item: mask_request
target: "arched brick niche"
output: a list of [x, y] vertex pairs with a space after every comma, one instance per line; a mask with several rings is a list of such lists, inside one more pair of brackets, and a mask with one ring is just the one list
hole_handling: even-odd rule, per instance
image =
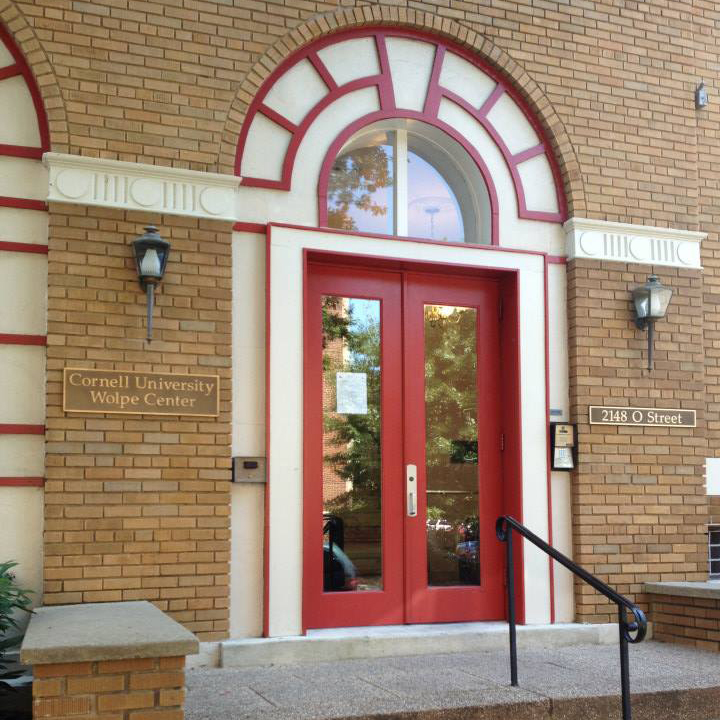
[[[42, 154], [51, 148], [48, 120], [38, 84], [24, 55], [9, 29], [2, 22], [10, 11], [6, 7], [0, 14], [0, 305], [0, 463], [0, 544], [8, 555], [18, 562], [18, 581], [33, 591], [35, 603], [41, 602], [43, 586], [43, 491], [45, 471], [45, 386], [46, 373], [48, 217], [46, 200], [48, 192], [47, 172], [42, 163]], [[15, 16], [10, 26], [15, 31], [23, 18]]]
[[47, 118], [40, 91], [30, 68], [6, 27], [0, 23], [0, 106], [10, 110], [3, 113], [3, 121], [0, 125], [0, 155], [40, 160], [43, 153], [50, 149], [50, 137]]
[[[439, 127], [459, 141], [477, 161], [489, 186], [493, 182], [482, 162], [489, 149], [500, 154], [511, 177], [517, 204], [518, 218], [562, 223], [567, 213], [560, 171], [543, 128], [515, 88], [495, 70], [467, 50], [424, 32], [394, 28], [355, 28], [317, 40], [286, 58], [265, 81], [250, 106], [238, 141], [235, 170], [244, 186], [290, 191], [298, 150], [319, 124], [332, 152], [338, 149], [349, 127], [357, 128], [383, 118], [402, 117], [421, 121]], [[325, 166], [317, 183], [321, 207], [324, 198]]]

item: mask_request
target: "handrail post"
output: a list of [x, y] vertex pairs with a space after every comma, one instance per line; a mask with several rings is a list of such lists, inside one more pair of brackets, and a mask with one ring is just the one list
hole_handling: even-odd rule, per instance
[[516, 639], [515, 599], [514, 576], [513, 551], [512, 539], [513, 535], [512, 528], [509, 524], [506, 527], [506, 581], [507, 587], [508, 609], [509, 636], [510, 648], [511, 686], [518, 686], [517, 654]]
[[[499, 540], [506, 543], [506, 579], [508, 603], [508, 617], [510, 640], [511, 686], [518, 686], [517, 666], [514, 572], [512, 540], [513, 530], [549, 556], [553, 560], [569, 570], [618, 606], [619, 643], [620, 647], [622, 715], [623, 720], [631, 720], [631, 706], [628, 645], [640, 643], [645, 638], [647, 630], [647, 620], [642, 610], [636, 605], [544, 541], [510, 516], [500, 516], [496, 522], [496, 535]], [[632, 613], [634, 620], [628, 623], [627, 616], [628, 611]]]
[[623, 720], [631, 720], [630, 682], [629, 675], [629, 662], [628, 641], [626, 631], [626, 609], [622, 606], [618, 604], [618, 617], [620, 656], [621, 684], [622, 714]]

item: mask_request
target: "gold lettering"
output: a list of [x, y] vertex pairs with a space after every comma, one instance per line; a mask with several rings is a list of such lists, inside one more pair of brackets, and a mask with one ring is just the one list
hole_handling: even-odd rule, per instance
[[[118, 413], [126, 412], [156, 414], [198, 414], [207, 413], [210, 417], [217, 413], [215, 404], [218, 388], [217, 380], [213, 377], [176, 374], [137, 373], [124, 371], [66, 368], [64, 406], [67, 412], [81, 412], [88, 411]], [[674, 417], [671, 422], [677, 423], [683, 421]]]
[[122, 409], [129, 406], [134, 406], [138, 404], [139, 400], [138, 396], [121, 395], [119, 391], [111, 392], [96, 390], [90, 390], [91, 399], [93, 403], [104, 405], [117, 405]]

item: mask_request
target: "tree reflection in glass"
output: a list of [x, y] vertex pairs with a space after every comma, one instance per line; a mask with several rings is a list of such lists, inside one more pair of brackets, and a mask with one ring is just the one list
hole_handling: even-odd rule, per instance
[[373, 590], [382, 589], [381, 516], [380, 301], [324, 295], [322, 302], [323, 354], [323, 517], [324, 591]]
[[476, 310], [471, 308], [435, 305], [426, 305], [424, 314], [425, 344], [426, 473], [427, 483], [427, 519], [428, 584], [433, 586], [480, 585], [478, 502], [478, 487]]
[[387, 133], [378, 144], [352, 149], [336, 158], [329, 177], [328, 192], [328, 227], [339, 229], [387, 234], [394, 234], [393, 207], [393, 158], [392, 133]]

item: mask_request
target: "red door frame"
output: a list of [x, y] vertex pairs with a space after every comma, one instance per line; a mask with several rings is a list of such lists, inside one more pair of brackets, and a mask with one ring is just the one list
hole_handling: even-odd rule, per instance
[[[500, 344], [503, 360], [500, 365], [501, 377], [501, 428], [505, 441], [505, 449], [502, 455], [502, 499], [503, 513], [511, 514], [522, 521], [522, 472], [520, 369], [519, 298], [518, 271], [452, 264], [398, 260], [372, 256], [356, 256], [347, 254], [303, 249], [303, 281], [305, 304], [303, 314], [305, 318], [309, 283], [308, 263], [322, 263], [375, 270], [420, 272], [481, 278], [497, 279], [503, 306], [504, 320], [500, 325]], [[308, 553], [303, 553], [303, 631], [315, 625], [311, 602], [316, 596], [318, 579], [312, 574], [320, 572], [318, 563], [314, 571], [308, 567]], [[523, 551], [521, 543], [515, 543], [515, 578], [518, 622], [524, 622], [525, 610]], [[315, 534], [305, 502], [314, 496], [307, 473], [303, 473], [304, 500], [303, 521], [303, 541], [306, 548], [315, 544]], [[304, 453], [306, 460], [313, 450], [309, 433], [304, 433]], [[308, 323], [304, 321], [303, 332], [304, 347], [310, 347], [312, 342]], [[317, 408], [307, 407], [311, 402], [310, 393], [305, 392], [303, 401], [305, 412], [317, 412]], [[311, 375], [309, 362], [304, 358], [304, 371], [306, 387]], [[358, 593], [360, 599], [369, 593]], [[387, 622], [397, 623], [395, 619]]]

